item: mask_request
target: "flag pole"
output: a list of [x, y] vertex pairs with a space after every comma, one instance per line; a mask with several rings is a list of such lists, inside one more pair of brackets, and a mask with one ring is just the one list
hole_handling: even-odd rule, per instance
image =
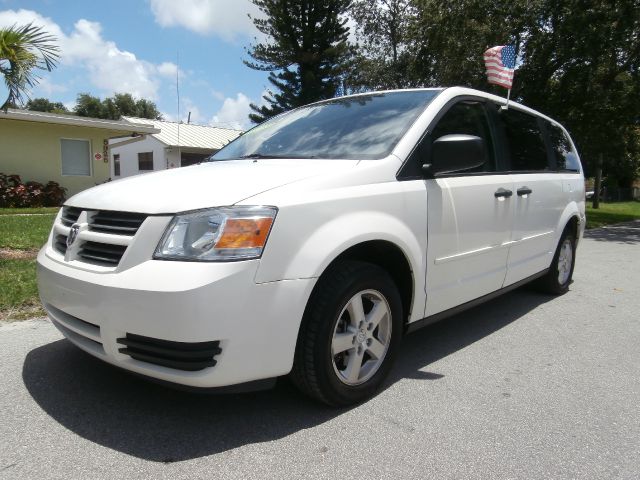
[[508, 92], [506, 104], [504, 109], [507, 110], [508, 110], [508, 108], [510, 97], [511, 90], [509, 87]]

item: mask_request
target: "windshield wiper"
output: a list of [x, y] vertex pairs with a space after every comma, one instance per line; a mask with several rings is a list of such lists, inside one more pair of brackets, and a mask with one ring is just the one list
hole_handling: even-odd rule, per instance
[[288, 158], [286, 157], [274, 155], [269, 155], [258, 153], [251, 153], [253, 154], [244, 155], [237, 158], [242, 159], [275, 159]]

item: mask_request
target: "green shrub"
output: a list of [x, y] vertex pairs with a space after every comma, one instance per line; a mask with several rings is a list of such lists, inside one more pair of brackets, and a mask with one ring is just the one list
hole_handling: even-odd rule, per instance
[[23, 183], [19, 175], [7, 175], [0, 172], [0, 207], [35, 207], [58, 206], [62, 204], [65, 200], [66, 188], [60, 186], [57, 182], [49, 181], [46, 185], [33, 181]]

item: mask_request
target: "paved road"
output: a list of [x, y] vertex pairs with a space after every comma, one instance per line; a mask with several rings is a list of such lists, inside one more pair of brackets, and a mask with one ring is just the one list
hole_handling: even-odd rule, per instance
[[523, 289], [407, 337], [402, 354], [385, 391], [372, 400], [354, 409], [330, 410], [306, 400], [287, 383], [265, 393], [215, 397], [180, 393], [146, 383], [94, 360], [69, 344], [44, 320], [0, 326], [0, 479], [66, 479], [115, 478], [119, 479], [280, 478], [525, 479], [562, 478], [595, 479], [640, 478], [640, 224], [591, 232], [580, 247], [574, 283], [569, 294], [556, 299]]

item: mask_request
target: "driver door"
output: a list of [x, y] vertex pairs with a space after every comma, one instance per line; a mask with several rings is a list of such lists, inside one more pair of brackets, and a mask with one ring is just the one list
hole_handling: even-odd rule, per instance
[[481, 137], [484, 141], [486, 152], [486, 160], [484, 165], [475, 169], [442, 175], [435, 179], [425, 179], [428, 207], [428, 235], [426, 281], [427, 295], [425, 317], [438, 313], [500, 289], [505, 278], [513, 217], [513, 182], [511, 176], [501, 172], [496, 162], [495, 145], [484, 101], [464, 99], [451, 105], [430, 130], [422, 141], [427, 143], [421, 151], [428, 155], [430, 144], [442, 136], [449, 134], [466, 134]]

